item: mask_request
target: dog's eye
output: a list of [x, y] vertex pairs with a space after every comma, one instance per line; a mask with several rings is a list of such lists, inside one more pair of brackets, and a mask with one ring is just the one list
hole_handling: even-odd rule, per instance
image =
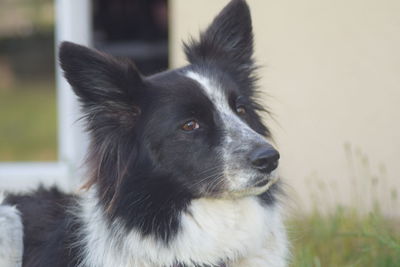
[[240, 116], [246, 115], [247, 113], [247, 109], [245, 103], [246, 103], [244, 98], [242, 96], [238, 96], [235, 101], [234, 103], [235, 103], [234, 105], [236, 113]]
[[200, 126], [198, 122], [194, 120], [189, 120], [191, 121], [188, 121], [182, 125], [181, 129], [185, 131], [192, 131], [197, 129], [201, 127]]
[[245, 115], [247, 112], [246, 108], [242, 105], [240, 105], [236, 107], [236, 113], [239, 115]]

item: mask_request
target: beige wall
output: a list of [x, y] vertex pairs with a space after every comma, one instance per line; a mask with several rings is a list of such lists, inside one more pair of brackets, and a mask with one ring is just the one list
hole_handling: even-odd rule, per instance
[[[374, 199], [378, 199], [383, 210], [390, 214], [400, 213], [393, 196], [400, 183], [400, 0], [308, 0], [296, 1], [248, 0], [252, 12], [256, 38], [256, 58], [264, 67], [259, 71], [262, 78], [260, 85], [269, 96], [264, 99], [275, 115], [276, 123], [267, 117], [282, 155], [281, 171], [287, 183], [292, 206], [296, 208], [310, 208], [312, 200], [332, 206], [336, 203], [356, 205], [365, 210], [369, 209]], [[181, 48], [181, 40], [186, 40], [190, 34], [196, 36], [228, 1], [224, 0], [171, 0], [171, 44], [172, 66], [180, 66], [186, 63]]]

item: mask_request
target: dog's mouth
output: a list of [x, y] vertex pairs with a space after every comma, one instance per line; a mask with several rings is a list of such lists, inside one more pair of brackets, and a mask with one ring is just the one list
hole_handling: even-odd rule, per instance
[[264, 178], [254, 184], [254, 187], [262, 187], [266, 185], [270, 182], [271, 179], [269, 177], [265, 177], [267, 178]]
[[251, 196], [255, 196], [260, 195], [264, 193], [270, 189], [279, 179], [279, 175], [275, 176], [268, 175], [268, 176], [258, 181], [253, 185], [238, 191], [232, 191], [224, 193], [222, 197], [225, 198], [241, 198]]

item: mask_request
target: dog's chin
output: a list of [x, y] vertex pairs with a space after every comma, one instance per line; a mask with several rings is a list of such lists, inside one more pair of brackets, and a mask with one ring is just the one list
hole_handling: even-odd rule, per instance
[[253, 196], [257, 196], [262, 194], [266, 192], [279, 180], [279, 176], [275, 176], [269, 175], [265, 177], [250, 185], [238, 190], [227, 191], [221, 194], [221, 198], [235, 199]]

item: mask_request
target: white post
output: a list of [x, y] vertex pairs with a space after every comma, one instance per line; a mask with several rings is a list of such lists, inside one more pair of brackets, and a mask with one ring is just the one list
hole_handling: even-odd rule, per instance
[[[83, 169], [81, 168], [87, 147], [87, 139], [80, 121], [79, 106], [77, 100], [68, 84], [63, 77], [57, 59], [56, 64], [57, 97], [58, 115], [58, 162], [0, 162], [0, 192], [4, 190], [19, 191], [30, 189], [36, 187], [39, 183], [48, 186], [55, 185], [65, 190], [73, 190], [82, 181]], [[55, 0], [56, 23], [55, 36], [56, 53], [58, 54], [58, 47], [61, 41], [70, 41], [89, 46], [91, 43], [91, 34], [92, 30], [91, 21], [91, 4], [90, 0]]]
[[58, 153], [59, 161], [66, 164], [68, 169], [68, 177], [71, 188], [75, 188], [80, 182], [83, 174], [81, 168], [87, 146], [87, 139], [80, 120], [79, 104], [69, 85], [64, 78], [60, 69], [58, 62], [58, 50], [59, 44], [63, 41], [69, 41], [87, 46], [91, 45], [92, 20], [91, 11], [91, 0], [55, 0], [56, 16], [56, 21], [55, 40], [57, 57], [56, 66], [57, 95], [58, 111]]

